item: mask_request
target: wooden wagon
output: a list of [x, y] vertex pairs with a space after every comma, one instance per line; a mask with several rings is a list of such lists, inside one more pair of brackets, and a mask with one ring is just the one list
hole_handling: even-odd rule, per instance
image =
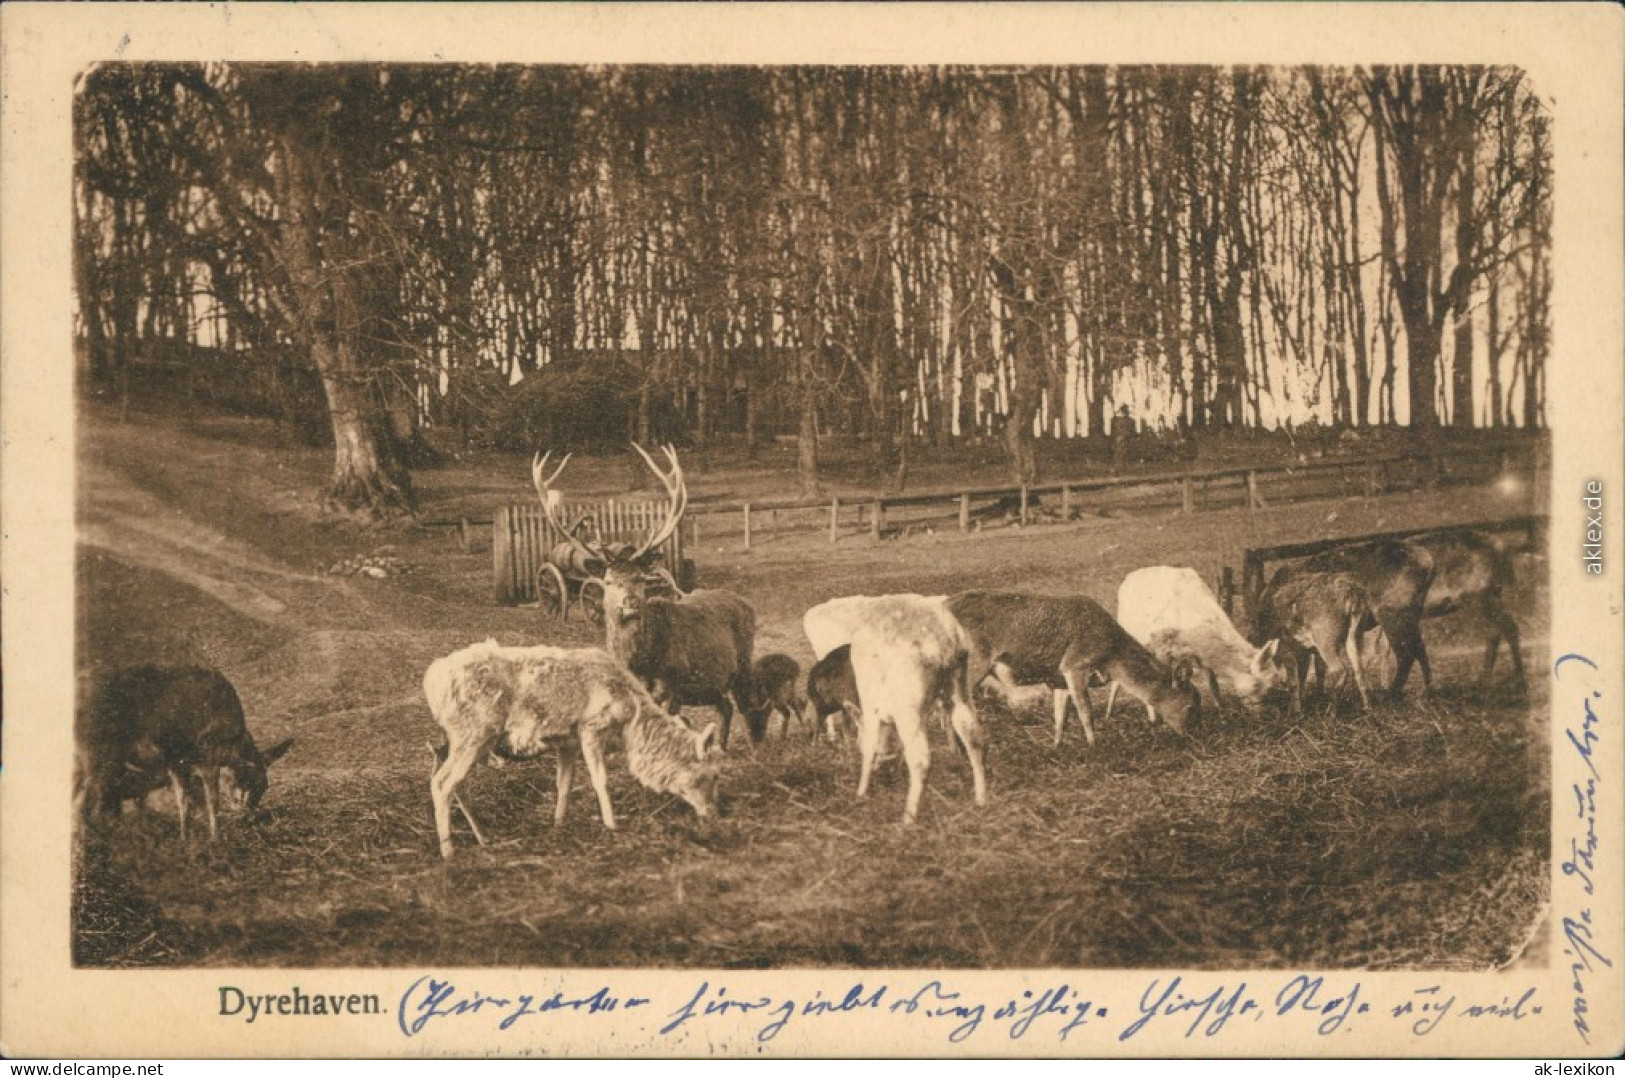
[[[493, 532], [493, 567], [496, 601], [507, 606], [534, 600], [553, 613], [565, 614], [571, 604], [590, 604], [593, 579], [603, 568], [584, 564], [582, 557], [535, 502], [500, 506], [495, 513]], [[596, 541], [604, 545], [626, 544], [634, 547], [662, 522], [671, 507], [669, 499], [656, 497], [567, 503], [555, 511], [559, 517], [591, 530]], [[684, 591], [692, 587], [693, 565], [685, 555], [685, 527], [678, 527], [660, 547], [663, 563]]]

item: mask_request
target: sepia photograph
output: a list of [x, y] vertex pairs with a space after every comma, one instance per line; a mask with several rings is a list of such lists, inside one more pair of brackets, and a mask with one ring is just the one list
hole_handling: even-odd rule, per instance
[[[1570, 191], [1557, 141], [1581, 109], [1517, 57], [1309, 60], [1070, 51], [1071, 59], [832, 53], [748, 62], [714, 52], [482, 59], [366, 50], [118, 52], [74, 64], [61, 93], [61, 313], [48, 320], [58, 377], [58, 431], [65, 576], [57, 634], [18, 635], [15, 542], [6, 563], [8, 648], [51, 649], [67, 661], [47, 708], [7, 708], [7, 817], [15, 825], [18, 727], [53, 728], [52, 864], [29, 885], [52, 910], [51, 976], [138, 989], [162, 971], [198, 1036], [182, 1054], [266, 1054], [260, 1031], [354, 1022], [316, 1054], [659, 1054], [839, 1053], [1121, 1054], [1339, 1051], [1324, 1035], [1345, 1024], [1368, 1054], [1543, 1043], [1582, 1055], [1619, 1046], [1618, 489], [1621, 416], [1617, 273], [1601, 293], [1611, 351], [1577, 352], [1554, 295], [1580, 282], [1553, 214]], [[18, 427], [18, 348], [7, 344], [8, 431]], [[31, 470], [7, 437], [6, 478]], [[1618, 187], [1599, 234], [1618, 238]], [[1618, 123], [1617, 85], [1593, 103]]]

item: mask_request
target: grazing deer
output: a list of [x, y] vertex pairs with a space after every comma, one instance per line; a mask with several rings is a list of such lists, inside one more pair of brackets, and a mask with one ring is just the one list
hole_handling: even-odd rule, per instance
[[[1279, 640], [1271, 639], [1261, 648], [1250, 643], [1239, 633], [1201, 577], [1191, 568], [1160, 566], [1136, 570], [1126, 577], [1118, 589], [1117, 622], [1163, 663], [1171, 665], [1189, 659], [1205, 672], [1215, 701], [1221, 697], [1221, 683], [1251, 714], [1258, 715], [1268, 694], [1288, 687], [1292, 678], [1291, 663], [1279, 650]], [[1107, 716], [1112, 712], [1108, 701]]]
[[808, 701], [801, 691], [801, 667], [792, 657], [779, 653], [772, 653], [759, 658], [754, 662], [748, 686], [740, 705], [753, 741], [760, 742], [767, 733], [774, 713], [782, 716], [781, 736], [787, 736], [792, 716], [801, 716], [808, 709]]
[[1296, 670], [1292, 685], [1292, 712], [1301, 713], [1311, 663], [1322, 687], [1343, 683], [1351, 675], [1364, 707], [1369, 709], [1370, 703], [1361, 645], [1363, 634], [1376, 626], [1376, 618], [1368, 596], [1360, 583], [1347, 573], [1329, 572], [1320, 574], [1307, 574], [1272, 582], [1263, 599], [1271, 631], [1282, 634], [1276, 639], [1290, 641], [1291, 647], [1303, 650], [1294, 653]]
[[855, 675], [852, 667], [850, 645], [843, 645], [830, 651], [808, 671], [806, 686], [810, 724], [815, 738], [821, 724], [828, 738], [835, 741], [838, 736], [850, 736], [857, 732], [861, 718], [861, 709]]
[[458, 803], [483, 845], [483, 837], [457, 792], [472, 765], [491, 751], [503, 759], [531, 759], [550, 746], [557, 752], [554, 824], [562, 824], [573, 779], [570, 744], [578, 745], [597, 795], [603, 826], [614, 831], [617, 825], [609, 796], [605, 744], [612, 734], [622, 733], [630, 772], [645, 788], [682, 797], [702, 820], [716, 815], [717, 768], [706, 757], [715, 729], [712, 725], [697, 734], [663, 709], [631, 673], [600, 649], [506, 648], [489, 639], [435, 661], [425, 672], [422, 686], [432, 714], [446, 736], [430, 784], [441, 854], [447, 860], [454, 854], [450, 828], [450, 805]]
[[1146, 705], [1151, 722], [1163, 721], [1178, 734], [1193, 728], [1200, 715], [1199, 698], [1190, 681], [1194, 667], [1188, 661], [1167, 668], [1115, 621], [1096, 601], [1083, 596], [1055, 597], [993, 592], [965, 592], [948, 599], [948, 607], [973, 642], [971, 678], [974, 685], [991, 673], [1008, 688], [1026, 684], [1049, 684], [1054, 706], [1054, 743], [1059, 746], [1070, 704], [1076, 706], [1088, 745], [1096, 744], [1093, 716], [1087, 688], [1096, 675], [1119, 682]]
[[1419, 537], [1409, 541], [1433, 556], [1435, 569], [1423, 611], [1423, 617], [1440, 616], [1460, 611], [1468, 614], [1484, 630], [1486, 651], [1480, 681], [1489, 683], [1501, 641], [1505, 640], [1513, 669], [1514, 687], [1519, 694], [1528, 692], [1518, 627], [1503, 605], [1505, 593], [1515, 584], [1511, 556], [1489, 536], [1469, 529]]
[[[549, 476], [546, 470], [548, 455], [537, 455], [531, 473], [546, 517], [574, 548], [586, 564], [603, 565], [603, 574], [595, 582], [602, 590], [606, 649], [635, 673], [674, 713], [689, 704], [715, 707], [721, 716], [720, 745], [726, 749], [734, 712], [750, 678], [755, 631], [755, 612], [742, 598], [722, 590], [697, 590], [685, 595], [665, 567], [659, 564], [661, 547], [678, 528], [687, 505], [686, 483], [674, 448], [663, 447], [671, 469], [664, 473], [640, 446], [633, 446], [664, 485], [670, 500], [665, 519], [637, 546], [607, 545], [586, 540], [555, 517], [550, 492], [569, 459], [568, 454]], [[755, 730], [748, 730], [752, 741], [760, 740]]]
[[932, 712], [947, 712], [953, 730], [971, 762], [975, 803], [986, 804], [985, 733], [971, 703], [967, 676], [970, 642], [961, 626], [948, 611], [945, 600], [914, 595], [856, 596], [832, 600], [806, 611], [803, 627], [820, 660], [847, 645], [861, 712], [859, 731], [861, 758], [857, 797], [866, 797], [886, 725], [894, 728], [910, 775], [903, 823], [914, 823], [931, 761], [926, 719]]
[[[1425, 689], [1431, 689], [1431, 668], [1419, 627], [1435, 571], [1434, 557], [1424, 548], [1411, 541], [1385, 540], [1339, 547], [1285, 565], [1276, 571], [1262, 595], [1255, 616], [1255, 639], [1287, 635], [1315, 652], [1317, 674], [1325, 664], [1340, 668], [1336, 655], [1340, 646], [1347, 653], [1364, 703], [1370, 704], [1363, 683], [1362, 665], [1354, 655], [1360, 635], [1380, 627], [1396, 657], [1396, 669], [1388, 694], [1398, 700], [1413, 663], [1420, 665]], [[1299, 697], [1307, 670], [1299, 669]], [[1345, 629], [1341, 628], [1349, 618], [1357, 618]]]
[[181, 839], [186, 839], [192, 792], [201, 794], [211, 840], [218, 837], [217, 805], [221, 796], [220, 773], [227, 770], [233, 783], [226, 791], [229, 801], [250, 812], [256, 810], [268, 786], [268, 767], [291, 748], [291, 738], [261, 754], [247, 729], [242, 704], [233, 686], [219, 671], [197, 666], [168, 667], [144, 665], [116, 671], [98, 686], [79, 726], [78, 749], [80, 767], [79, 812], [87, 822], [96, 816], [115, 815], [127, 800], [138, 799], [169, 782], [177, 803]]

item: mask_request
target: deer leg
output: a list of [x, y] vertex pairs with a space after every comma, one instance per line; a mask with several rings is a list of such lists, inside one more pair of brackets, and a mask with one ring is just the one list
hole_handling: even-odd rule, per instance
[[583, 730], [580, 736], [581, 751], [591, 780], [598, 798], [602, 822], [607, 829], [615, 830], [617, 826], [608, 790], [608, 776], [603, 747], [596, 734], [589, 730]]
[[719, 713], [726, 706], [737, 708], [744, 720], [749, 747], [754, 750], [763, 743], [770, 726], [773, 714], [777, 708], [777, 704], [764, 711], [754, 713], [738, 706], [737, 701], [724, 696], [725, 704], [718, 704]]
[[219, 772], [218, 767], [198, 768], [195, 773], [200, 781], [211, 843], [218, 839], [217, 811]]
[[950, 715], [950, 720], [971, 766], [975, 801], [979, 805], [985, 805], [987, 801], [985, 766], [986, 733], [974, 708], [966, 700], [955, 700]]
[[1068, 691], [1064, 689], [1052, 689], [1053, 729], [1053, 744], [1058, 746], [1061, 740], [1068, 708], [1070, 704], [1070, 696]]
[[1363, 671], [1363, 661], [1360, 644], [1361, 634], [1357, 623], [1351, 623], [1345, 641], [1345, 645], [1349, 663], [1364, 708], [1369, 711], [1370, 703]]
[[1110, 683], [1108, 690], [1108, 697], [1105, 711], [1103, 718], [1109, 722], [1114, 709], [1116, 699], [1121, 686], [1120, 682], [1113, 679]]
[[1389, 623], [1382, 626], [1396, 657], [1396, 672], [1388, 694], [1395, 699], [1400, 699], [1413, 662], [1419, 664], [1422, 672], [1425, 693], [1431, 691], [1431, 669], [1417, 619], [1407, 616], [1389, 619]]
[[881, 720], [879, 714], [865, 710], [859, 724], [860, 771], [857, 798], [866, 798], [881, 738]]
[[834, 740], [843, 744], [847, 741], [861, 736], [861, 728], [863, 720], [863, 712], [858, 706], [843, 702], [839, 711], [828, 716], [829, 729]]
[[487, 844], [486, 838], [459, 791], [453, 794], [453, 801], [468, 825], [478, 844], [482, 846]]
[[1215, 671], [1207, 667], [1207, 675], [1209, 687], [1213, 700], [1216, 709], [1221, 701], [1220, 684]]
[[565, 820], [567, 800], [573, 783], [574, 763], [570, 750], [572, 746], [560, 743], [556, 757], [556, 797], [554, 817], [554, 826], [562, 826]]
[[930, 743], [922, 724], [924, 716], [914, 715], [896, 722], [896, 731], [909, 773], [909, 785], [903, 821], [905, 825], [914, 823], [930, 766]]
[[[1505, 638], [1513, 668], [1514, 686], [1519, 693], [1527, 693], [1527, 681], [1521, 654], [1521, 644], [1519, 630], [1515, 621], [1503, 611], [1497, 610], [1493, 616], [1495, 625], [1501, 637]], [[1494, 641], [1492, 638], [1492, 649], [1487, 657], [1485, 675], [1487, 681], [1494, 659]]]
[[725, 696], [718, 701], [717, 708], [720, 717], [717, 744], [722, 751], [727, 751], [727, 749], [733, 716], [733, 708], [727, 701]]
[[486, 742], [470, 741], [450, 744], [445, 758], [431, 777], [431, 794], [440, 849], [444, 859], [451, 859], [453, 848], [451, 833], [450, 811], [453, 798], [461, 804], [458, 788], [475, 762], [484, 754], [488, 746]]
[[184, 778], [178, 771], [170, 770], [170, 777], [179, 816], [179, 824], [180, 838], [184, 842], [187, 837], [188, 797]]
[[[1085, 667], [1069, 667], [1063, 670], [1063, 676], [1067, 686], [1067, 696], [1076, 704], [1087, 744], [1092, 747], [1096, 742], [1093, 711], [1088, 692], [1089, 670]], [[1058, 718], [1055, 730], [1054, 745], [1060, 746], [1062, 727]], [[1058, 713], [1064, 715], [1064, 705]]]

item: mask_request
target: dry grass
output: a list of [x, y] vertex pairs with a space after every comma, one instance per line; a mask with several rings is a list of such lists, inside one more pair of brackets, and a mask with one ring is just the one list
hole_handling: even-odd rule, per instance
[[[868, 801], [854, 801], [855, 754], [795, 735], [752, 754], [738, 741], [723, 778], [723, 819], [705, 828], [680, 801], [642, 790], [612, 755], [610, 784], [622, 830], [603, 830], [582, 773], [565, 826], [553, 828], [551, 762], [475, 771], [466, 791], [493, 845], [480, 849], [460, 825], [458, 859], [443, 866], [436, 851], [427, 787], [433, 726], [417, 685], [429, 660], [490, 634], [507, 643], [593, 643], [591, 627], [489, 606], [488, 553], [461, 553], [441, 536], [344, 530], [275, 507], [276, 491], [319, 474], [320, 460], [292, 458], [295, 475], [271, 471], [253, 445], [92, 424], [82, 430], [95, 468], [125, 468], [120, 479], [303, 568], [390, 541], [425, 572], [395, 581], [280, 588], [288, 616], [271, 624], [242, 616], [176, 580], [97, 548], [80, 554], [80, 647], [87, 667], [139, 661], [211, 661], [233, 678], [260, 742], [294, 736], [294, 751], [275, 768], [262, 822], [230, 821], [220, 843], [179, 843], [171, 813], [131, 812], [83, 842], [75, 887], [74, 959], [87, 966], [357, 965], [1105, 967], [1489, 967], [1507, 959], [1545, 897], [1549, 861], [1544, 704], [1466, 688], [1476, 660], [1463, 629], [1445, 620], [1424, 626], [1439, 669], [1439, 693], [1361, 712], [1322, 704], [1297, 721], [1221, 711], [1188, 740], [1145, 725], [1137, 704], [1121, 705], [1091, 750], [1074, 728], [1052, 749], [1046, 717], [982, 702], [993, 737], [990, 805], [972, 805], [968, 766], [939, 740], [918, 826], [899, 826], [906, 777], [899, 760], [884, 768]], [[753, 553], [700, 549], [701, 580], [747, 594], [762, 616], [760, 647], [806, 657], [799, 612], [833, 594], [994, 586], [1085, 591], [1109, 603], [1124, 571], [1149, 563], [1234, 564], [1256, 528], [1275, 541], [1497, 515], [1489, 495], [1461, 491], [1268, 511], [1084, 523], [1011, 535], [836, 548], [787, 540]], [[1532, 670], [1541, 663], [1546, 620], [1537, 562], [1527, 562], [1515, 601]], [[229, 511], [206, 515], [211, 484], [228, 491]]]
[[462, 829], [458, 859], [443, 867], [435, 856], [419, 718], [397, 710], [399, 765], [280, 774], [267, 821], [237, 824], [220, 844], [178, 843], [170, 816], [131, 812], [86, 846], [75, 957], [89, 965], [210, 964], [340, 965], [359, 964], [1044, 967], [1099, 966], [1486, 967], [1505, 960], [1544, 897], [1547, 804], [1523, 712], [1454, 694], [1363, 713], [1323, 707], [1294, 725], [1222, 713], [1196, 738], [1183, 742], [1120, 711], [1090, 751], [1075, 736], [1055, 751], [1041, 716], [1019, 717], [983, 701], [997, 734], [992, 805], [980, 811], [970, 803], [967, 768], [940, 744], [920, 825], [900, 827], [903, 769], [893, 761], [868, 802], [853, 801], [853, 753], [796, 737], [729, 761], [723, 821], [705, 828], [678, 801], [645, 793], [617, 770], [612, 789], [624, 827], [609, 834], [580, 792], [563, 829], [551, 827], [551, 767], [530, 765], [477, 772], [470, 793], [493, 844], [481, 850]]

